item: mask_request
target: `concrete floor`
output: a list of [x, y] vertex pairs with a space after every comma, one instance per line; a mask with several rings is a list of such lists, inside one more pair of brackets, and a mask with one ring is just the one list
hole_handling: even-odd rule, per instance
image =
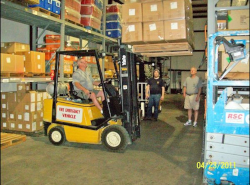
[[70, 185], [93, 185], [97, 184], [108, 185], [149, 185], [153, 184], [162, 185], [202, 185], [202, 171], [196, 167], [197, 162], [201, 160], [203, 120], [203, 102], [201, 101], [201, 109], [199, 119], [198, 127], [194, 128], [192, 126], [184, 127], [183, 124], [187, 119], [187, 113], [183, 108], [183, 99], [181, 95], [166, 95], [166, 100], [162, 105], [163, 109], [157, 122], [141, 121], [141, 138], [128, 147], [124, 153], [111, 153], [106, 151], [102, 145], [92, 145], [72, 143], [66, 142], [63, 146], [57, 147], [49, 143], [48, 138], [44, 136], [38, 137], [28, 137], [26, 142], [1, 150], [1, 185]]

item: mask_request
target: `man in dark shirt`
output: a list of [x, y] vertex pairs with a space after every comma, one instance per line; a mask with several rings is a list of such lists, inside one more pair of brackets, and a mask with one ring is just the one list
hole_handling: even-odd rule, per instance
[[149, 100], [147, 112], [145, 119], [146, 120], [151, 120], [152, 114], [152, 108], [154, 105], [154, 116], [153, 120], [157, 121], [158, 117], [158, 109], [160, 100], [163, 100], [164, 98], [165, 89], [164, 86], [164, 82], [160, 77], [159, 78], [160, 74], [158, 69], [155, 69], [153, 75], [154, 77], [148, 80], [148, 84], [146, 88], [146, 96], [147, 100], [149, 97]]

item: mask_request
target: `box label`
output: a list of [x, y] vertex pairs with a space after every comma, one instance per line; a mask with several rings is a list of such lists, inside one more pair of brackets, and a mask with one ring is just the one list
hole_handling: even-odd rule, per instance
[[35, 103], [31, 103], [31, 106], [30, 111], [33, 112], [35, 111]]
[[31, 93], [30, 99], [31, 97], [30, 101], [32, 102], [35, 102], [35, 93]]
[[26, 49], [25, 48], [25, 45], [21, 45], [22, 50]]
[[22, 124], [18, 124], [18, 129], [22, 129]]
[[15, 128], [15, 123], [11, 123], [11, 128]]
[[4, 122], [3, 125], [3, 127], [7, 127], [7, 123]]
[[26, 124], [26, 129], [30, 129], [30, 124]]
[[11, 60], [8, 56], [6, 59], [7, 64], [8, 63], [12, 62], [11, 61]]
[[42, 127], [43, 126], [43, 122], [41, 121], [40, 123], [40, 127]]
[[34, 117], [33, 117], [35, 121], [37, 118], [37, 114], [34, 114]]
[[18, 115], [18, 119], [21, 120], [22, 120], [22, 115]]
[[14, 119], [14, 114], [10, 114], [10, 118], [13, 119]]
[[82, 121], [82, 116], [83, 110], [80, 108], [74, 108], [66, 106], [62, 106], [58, 105], [56, 111], [57, 109], [56, 116], [57, 120], [61, 120], [74, 122], [81, 123]]
[[35, 131], [36, 129], [36, 122], [33, 122], [32, 125], [32, 131]]
[[23, 90], [22, 89], [22, 85], [19, 85], [18, 88], [19, 91]]
[[37, 101], [41, 101], [41, 94], [39, 93], [37, 93]]
[[2, 118], [6, 118], [6, 113], [2, 113]]
[[4, 94], [2, 94], [2, 99], [6, 99], [6, 95]]
[[39, 56], [41, 55], [37, 55], [37, 58], [39, 61], [41, 57]]
[[24, 113], [24, 121], [29, 121], [30, 120], [29, 117], [30, 119], [30, 114], [28, 113]]
[[170, 8], [173, 9], [177, 9], [178, 5], [177, 2], [171, 2], [170, 4]]
[[29, 110], [29, 105], [25, 105], [25, 110]]
[[173, 30], [178, 29], [178, 23], [171, 23], [171, 29]]
[[150, 9], [151, 11], [152, 12], [157, 11], [157, 5], [151, 5]]
[[6, 109], [6, 104], [2, 104], [2, 108], [5, 109]]
[[226, 116], [226, 123], [231, 123], [244, 124], [244, 122], [245, 114], [243, 113], [228, 113], [227, 111]]
[[152, 31], [156, 30], [156, 24], [150, 24], [149, 27], [150, 31]]
[[129, 28], [129, 32], [134, 32], [135, 30], [135, 25], [129, 25], [128, 30]]
[[134, 16], [135, 14], [135, 9], [129, 9], [129, 16]]

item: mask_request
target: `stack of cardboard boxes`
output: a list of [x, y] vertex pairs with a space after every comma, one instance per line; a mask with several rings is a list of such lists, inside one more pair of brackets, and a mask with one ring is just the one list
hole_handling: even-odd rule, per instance
[[183, 41], [187, 42], [191, 45], [193, 45], [193, 27], [192, 8], [190, 0], [163, 0], [165, 1], [157, 0], [141, 0], [141, 3], [137, 0], [136, 3], [132, 3], [129, 1], [122, 6], [122, 20], [123, 24], [122, 35], [122, 42], [134, 45], [134, 44], [149, 43], [177, 42], [181, 42]]
[[81, 16], [80, 12], [81, 6], [81, 0], [66, 0], [65, 3], [65, 19], [67, 19], [76, 23], [79, 23], [80, 25]]
[[42, 92], [30, 91], [30, 84], [21, 83], [17, 85], [17, 92], [1, 92], [1, 103], [2, 101], [1, 110], [1, 127], [2, 129], [19, 131], [30, 132], [38, 131], [43, 129], [43, 100], [48, 98], [47, 92]]
[[1, 43], [1, 72], [16, 73], [22, 73], [26, 72], [31, 73], [44, 73], [45, 71], [45, 57], [44, 53], [32, 51], [30, 51], [30, 46], [27, 44], [20, 43], [14, 42], [7, 42], [5, 43]]

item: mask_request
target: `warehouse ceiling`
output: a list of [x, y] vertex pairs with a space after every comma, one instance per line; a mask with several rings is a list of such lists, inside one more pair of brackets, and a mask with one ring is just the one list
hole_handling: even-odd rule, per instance
[[[195, 18], [206, 18], [207, 16], [207, 1], [209, 0], [192, 0], [193, 16]], [[219, 0], [217, 4], [217, 7], [222, 7], [239, 6], [244, 6], [248, 5], [249, 7], [249, 0]]]

